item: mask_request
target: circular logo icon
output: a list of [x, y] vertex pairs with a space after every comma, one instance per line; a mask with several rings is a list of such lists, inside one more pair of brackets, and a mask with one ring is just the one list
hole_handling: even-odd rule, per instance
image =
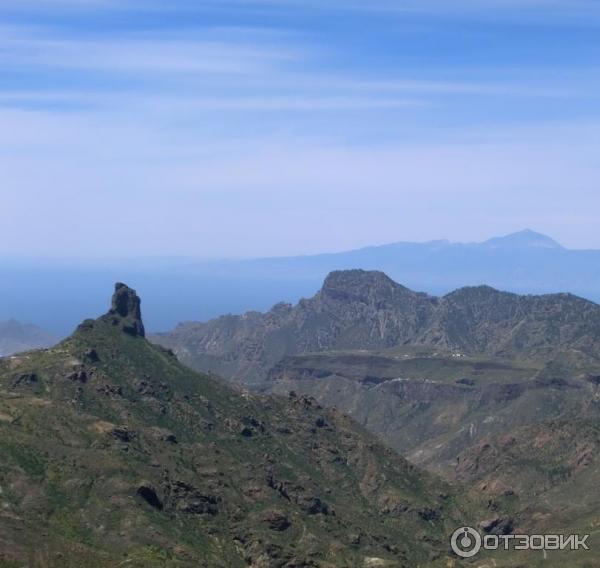
[[454, 553], [463, 558], [469, 558], [475, 556], [480, 551], [482, 544], [481, 536], [478, 531], [470, 527], [461, 527], [452, 534], [451, 541], [451, 547]]

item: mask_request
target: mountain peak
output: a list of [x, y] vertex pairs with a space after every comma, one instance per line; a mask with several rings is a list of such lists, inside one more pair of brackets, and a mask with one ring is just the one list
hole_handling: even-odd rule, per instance
[[558, 250], [564, 248], [559, 243], [550, 237], [534, 231], [530, 228], [501, 237], [496, 237], [483, 242], [482, 245], [488, 248], [503, 249], [520, 249], [529, 248], [552, 249]]
[[323, 294], [330, 296], [336, 296], [341, 293], [345, 295], [349, 294], [353, 296], [367, 294], [372, 291], [376, 291], [383, 292], [384, 290], [391, 292], [397, 289], [405, 289], [401, 285], [395, 282], [384, 273], [380, 271], [370, 271], [359, 269], [341, 270], [329, 273], [324, 282], [321, 290]]
[[111, 308], [106, 317], [111, 318], [114, 324], [121, 324], [123, 331], [131, 335], [136, 336], [144, 337], [145, 333], [141, 313], [141, 301], [135, 290], [120, 282], [115, 284], [115, 291], [112, 297]]
[[346, 270], [336, 270], [329, 273], [325, 279], [323, 286], [344, 284], [342, 285], [352, 284], [363, 281], [376, 282], [391, 282], [395, 284], [384, 272], [376, 270], [350, 269]]

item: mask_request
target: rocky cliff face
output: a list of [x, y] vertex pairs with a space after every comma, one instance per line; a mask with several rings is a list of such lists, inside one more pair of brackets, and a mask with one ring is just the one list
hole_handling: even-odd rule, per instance
[[134, 290], [122, 283], [115, 284], [115, 291], [112, 298], [111, 307], [105, 318], [111, 320], [114, 325], [120, 326], [123, 331], [133, 336], [145, 337], [145, 331], [141, 315], [141, 301]]
[[295, 306], [281, 303], [265, 314], [252, 312], [239, 316], [227, 316], [205, 323], [180, 324], [173, 332], [153, 337], [157, 342], [172, 348], [184, 362], [199, 370], [209, 370], [249, 383], [261, 382], [274, 364], [287, 355], [335, 350], [382, 349], [405, 345], [420, 345], [506, 357], [550, 357], [564, 351], [577, 351], [589, 357], [600, 356], [600, 305], [571, 295], [520, 296], [495, 290], [489, 287], [463, 288], [440, 299], [412, 291], [394, 282], [381, 272], [350, 270], [330, 273], [322, 288], [313, 298], [301, 301]]

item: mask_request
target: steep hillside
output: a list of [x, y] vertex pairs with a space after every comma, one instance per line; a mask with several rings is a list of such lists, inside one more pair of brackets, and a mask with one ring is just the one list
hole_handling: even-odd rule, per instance
[[474, 354], [484, 354], [509, 358], [531, 358], [544, 361], [569, 354], [574, 360], [600, 361], [600, 305], [571, 295], [522, 296], [495, 290], [489, 287], [464, 288], [440, 298], [414, 292], [394, 282], [382, 273], [353, 270], [330, 273], [318, 295], [295, 305], [279, 304], [265, 314], [250, 312], [241, 316], [227, 316], [205, 323], [182, 323], [171, 333], [154, 336], [153, 340], [174, 350], [183, 362], [199, 370], [209, 370], [240, 381], [255, 384], [264, 380], [270, 368], [285, 356], [305, 353], [335, 350], [382, 349], [408, 345], [429, 346]]
[[415, 463], [433, 470], [450, 479], [462, 479], [456, 468], [458, 456], [495, 438], [524, 429], [545, 431], [549, 422], [570, 419], [573, 424], [586, 417], [590, 421], [600, 418], [600, 409], [596, 402], [599, 396], [600, 367], [583, 374], [576, 370], [557, 374], [553, 366], [537, 368], [531, 365], [502, 362], [478, 357], [454, 357], [424, 352], [399, 355], [348, 352], [304, 355], [285, 358], [271, 370], [265, 388], [270, 391], [284, 393], [291, 390], [315, 397], [326, 406], [335, 406], [345, 411]]
[[447, 535], [463, 522], [464, 502], [459, 502], [449, 487], [415, 468], [383, 446], [343, 414], [323, 409], [314, 399], [292, 394], [285, 398], [255, 396], [234, 391], [222, 383], [184, 368], [171, 353], [145, 341], [138, 297], [125, 285], [117, 285], [110, 312], [101, 318], [83, 322], [71, 337], [51, 349], [0, 360], [0, 565], [4, 567], [202, 566], [210, 568], [275, 567], [446, 566]]

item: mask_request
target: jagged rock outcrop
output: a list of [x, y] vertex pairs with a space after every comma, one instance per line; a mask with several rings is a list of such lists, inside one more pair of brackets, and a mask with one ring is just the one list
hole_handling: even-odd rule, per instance
[[136, 292], [123, 283], [115, 283], [115, 291], [112, 297], [111, 308], [104, 318], [111, 319], [114, 325], [119, 325], [124, 332], [134, 336], [145, 337], [145, 331], [141, 315], [141, 301]]

